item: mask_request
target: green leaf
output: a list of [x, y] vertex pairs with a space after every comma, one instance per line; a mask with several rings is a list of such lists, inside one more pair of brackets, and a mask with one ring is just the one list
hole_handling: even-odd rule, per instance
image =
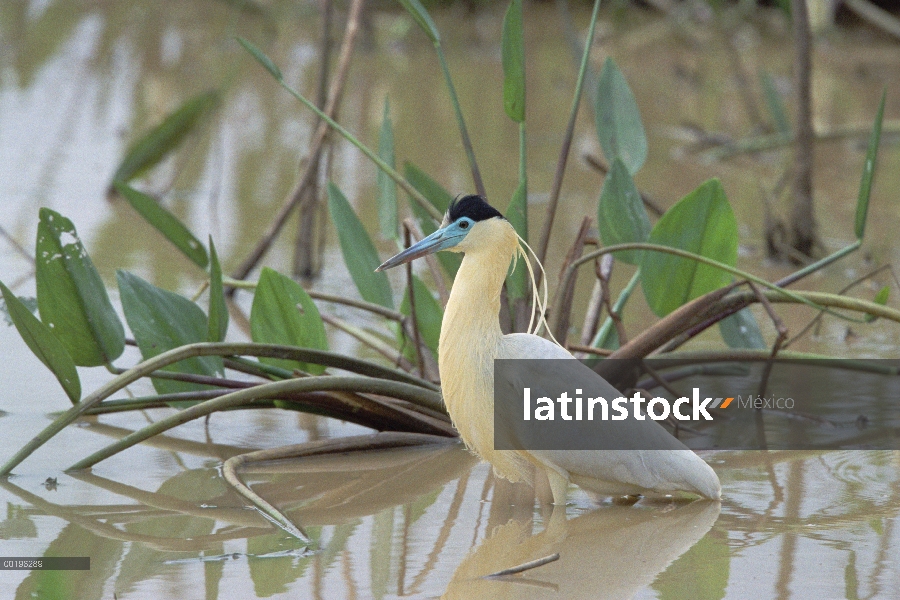
[[[441, 325], [443, 317], [443, 310], [440, 304], [432, 295], [429, 289], [417, 276], [413, 275], [413, 287], [415, 302], [417, 322], [419, 333], [423, 342], [431, 351], [436, 358], [437, 356]], [[410, 308], [408, 286], [399, 310], [401, 313], [408, 316], [411, 314]], [[412, 341], [407, 340], [404, 344], [404, 355], [411, 360], [415, 357]]]
[[[453, 195], [426, 173], [415, 165], [407, 161], [404, 165], [404, 176], [414, 188], [424, 195], [441, 214], [445, 214], [453, 200]], [[427, 217], [428, 219], [433, 221], [432, 217], [417, 203], [411, 200], [410, 201], [414, 211]]]
[[155, 165], [178, 146], [193, 129], [205, 114], [219, 104], [219, 93], [214, 90], [200, 94], [189, 99], [154, 128], [139, 138], [127, 151], [125, 157], [113, 177], [112, 188], [116, 182], [128, 182]]
[[207, 340], [211, 342], [219, 342], [224, 341], [229, 322], [229, 315], [226, 303], [222, 279], [222, 271], [211, 235], [209, 239], [210, 255], [210, 275], [208, 329]]
[[[180, 346], [207, 341], [208, 325], [206, 316], [198, 306], [186, 298], [155, 286], [134, 274], [120, 270], [116, 273], [124, 313], [144, 360], [148, 359]], [[165, 367], [163, 370], [191, 374], [213, 376], [223, 373], [223, 365], [221, 357], [210, 356], [190, 358]], [[182, 392], [208, 388], [204, 385], [163, 379], [152, 379], [154, 387], [159, 394]], [[171, 403], [176, 407], [190, 406], [191, 402]]]
[[202, 244], [178, 218], [159, 204], [154, 198], [135, 189], [123, 182], [117, 182], [113, 184], [116, 189], [142, 217], [188, 257], [192, 262], [205, 269], [208, 264], [208, 255]]
[[504, 75], [503, 95], [506, 114], [514, 121], [520, 123], [525, 120], [525, 58], [523, 34], [522, 0], [512, 0], [504, 18], [502, 34], [502, 63]]
[[[890, 286], [885, 286], [880, 289], [873, 299], [873, 302], [882, 305], [886, 305], [889, 298], [890, 290]], [[864, 316], [865, 321], [870, 323], [875, 321], [878, 318], [873, 315], [868, 314]]]
[[265, 68], [266, 68], [275, 79], [280, 81], [283, 79], [283, 75], [277, 66], [272, 62], [270, 58], [263, 53], [259, 48], [247, 40], [239, 36], [235, 38], [241, 46], [249, 53]]
[[73, 404], [77, 404], [81, 396], [81, 386], [75, 364], [64, 346], [51, 330], [32, 314], [28, 307], [7, 288], [1, 281], [0, 288], [10, 318], [25, 342], [31, 350], [55, 375]]
[[855, 234], [859, 240], [863, 239], [867, 218], [867, 213], [877, 157], [877, 153], [880, 140], [886, 97], [886, 88], [883, 93], [870, 138], [862, 175], [855, 220]]
[[[269, 268], [263, 268], [252, 303], [250, 320], [252, 341], [260, 343], [283, 344], [321, 350], [328, 350], [327, 337], [321, 317], [316, 306], [302, 287], [291, 279]], [[313, 374], [321, 374], [325, 370], [324, 366], [280, 359], [261, 358], [261, 362], [292, 370], [297, 368]]]
[[111, 304], [102, 280], [83, 246], [71, 221], [50, 209], [40, 208], [36, 247], [36, 281], [38, 305], [42, 322], [54, 332], [76, 364], [80, 366], [96, 366], [110, 363], [121, 355], [124, 349], [124, 328]]
[[608, 162], [612, 164], [615, 158], [620, 158], [628, 169], [629, 173], [633, 175], [641, 168], [647, 156], [647, 141], [635, 98], [624, 76], [611, 58], [607, 58], [599, 78], [595, 108], [596, 126], [600, 145]]
[[[506, 212], [507, 219], [521, 237], [527, 241], [528, 237], [526, 181], [520, 181]], [[519, 299], [526, 298], [530, 292], [530, 288], [527, 268], [523, 261], [528, 259], [520, 257], [515, 268], [507, 279], [509, 299]]]
[[[651, 229], [651, 225], [638, 190], [625, 164], [617, 156], [612, 163], [611, 169], [604, 181], [598, 206], [598, 226], [601, 238], [605, 245], [647, 242]], [[641, 252], [620, 252], [615, 255], [618, 260], [631, 264], [639, 264]]]
[[[731, 266], [736, 264], [738, 240], [737, 222], [718, 179], [711, 179], [686, 196], [667, 211], [651, 231], [648, 242], [678, 248], [707, 257]], [[663, 253], [646, 251], [641, 258], [641, 282], [647, 302], [656, 315], [664, 316], [690, 300], [726, 285], [733, 276], [712, 266], [700, 264], [692, 260]]]
[[759, 74], [761, 85], [763, 89], [766, 105], [775, 125], [775, 129], [780, 133], [787, 134], [791, 133], [791, 127], [786, 108], [770, 74], [764, 70], [760, 70]]
[[[33, 297], [18, 297], [19, 301], [34, 315], [37, 311], [37, 299]], [[8, 326], [12, 326], [14, 324], [1, 294], [0, 296], [0, 313], [2, 313], [4, 320]]]
[[[449, 192], [423, 171], [410, 162], [405, 162], [404, 167], [404, 176], [410, 184], [427, 198], [442, 214], [446, 213], [453, 198]], [[424, 235], [429, 235], [437, 229], [437, 224], [431, 216], [414, 200], [410, 199], [410, 204], [413, 212], [418, 219]], [[446, 272], [454, 277], [463, 258], [457, 253], [440, 252], [435, 255]]]
[[[378, 193], [377, 197], [380, 231], [382, 237], [388, 239], [398, 239], [399, 224], [397, 194], [397, 186], [394, 180], [381, 169], [377, 170], [377, 183]], [[388, 100], [386, 97], [384, 106], [383, 119], [379, 139], [379, 157], [392, 168], [395, 168], [394, 134], [390, 117]]]
[[755, 316], [748, 307], [743, 309], [719, 322], [720, 334], [727, 345], [731, 348], [762, 349], [767, 348]]
[[435, 24], [427, 11], [418, 0], [399, 0], [400, 4], [407, 10], [416, 22], [434, 44], [439, 43], [440, 39], [439, 33]]
[[381, 263], [375, 248], [363, 225], [345, 197], [335, 184], [329, 182], [328, 191], [330, 215], [337, 231], [345, 263], [360, 294], [366, 301], [390, 308], [394, 308], [393, 295], [387, 275], [383, 272], [374, 271]]

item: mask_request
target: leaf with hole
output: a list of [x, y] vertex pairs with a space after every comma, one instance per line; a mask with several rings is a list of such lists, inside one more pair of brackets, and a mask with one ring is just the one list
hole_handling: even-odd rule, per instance
[[178, 218], [159, 204], [156, 199], [135, 189], [123, 182], [115, 182], [114, 187], [144, 219], [165, 237], [193, 262], [201, 268], [206, 268], [208, 264], [208, 255], [202, 244]]
[[127, 150], [124, 158], [114, 174], [111, 189], [116, 182], [127, 182], [140, 175], [158, 163], [168, 154], [173, 151], [198, 124], [204, 116], [218, 105], [220, 97], [218, 91], [213, 90], [200, 94], [189, 99], [167, 117], [159, 124], [136, 140]]
[[[251, 336], [254, 343], [283, 344], [320, 350], [328, 350], [328, 341], [322, 320], [317, 307], [303, 288], [293, 280], [269, 268], [263, 268], [254, 296], [250, 316]], [[311, 374], [322, 374], [326, 368], [320, 365], [282, 359], [261, 358], [262, 362], [291, 370], [298, 368]]]
[[110, 363], [121, 355], [124, 349], [124, 328], [109, 299], [104, 283], [82, 244], [72, 221], [47, 208], [40, 208], [36, 247], [36, 282], [38, 306], [42, 322], [52, 330], [78, 366], [96, 366]]
[[210, 275], [209, 298], [208, 329], [207, 339], [211, 342], [219, 342], [224, 341], [229, 322], [229, 315], [225, 298], [222, 277], [222, 271], [211, 235], [209, 239], [210, 257]]
[[334, 183], [329, 183], [328, 189], [329, 207], [332, 220], [337, 231], [345, 264], [363, 300], [394, 309], [393, 295], [386, 273], [374, 271], [382, 262], [365, 228], [346, 198]]
[[28, 347], [53, 373], [74, 405], [80, 401], [81, 391], [80, 382], [75, 364], [64, 346], [51, 330], [32, 314], [31, 310], [0, 281], [0, 289], [10, 318]]
[[[398, 239], [399, 224], [397, 194], [397, 184], [383, 169], [377, 169], [377, 202], [381, 237], [387, 239]], [[395, 168], [394, 134], [389, 109], [389, 103], [386, 97], [379, 139], [379, 157], [392, 168]]]
[[635, 98], [624, 76], [611, 58], [607, 58], [600, 75], [595, 103], [595, 115], [598, 138], [602, 149], [608, 163], [612, 164], [615, 158], [620, 158], [627, 168], [630, 174], [634, 175], [645, 162], [647, 155], [647, 140]]
[[503, 89], [504, 106], [506, 113], [513, 121], [521, 123], [525, 120], [525, 88], [526, 84], [525, 75], [525, 61], [522, 4], [522, 0], [512, 0], [508, 8], [504, 19], [501, 43], [504, 78]]
[[864, 235], [868, 208], [875, 170], [878, 148], [880, 140], [886, 97], [886, 89], [884, 89], [870, 138], [863, 170], [858, 198], [855, 221], [855, 232], [857, 239], [861, 240]]
[[[617, 157], [603, 183], [598, 206], [598, 227], [602, 241], [606, 246], [627, 243], [638, 243], [647, 242], [651, 229], [651, 225], [638, 190], [625, 164]], [[618, 252], [615, 256], [620, 261], [635, 265], [640, 263], [640, 251]]]
[[[680, 249], [712, 259], [733, 267], [737, 258], [738, 236], [737, 222], [720, 182], [716, 179], [710, 179], [669, 209], [656, 224], [650, 234], [648, 242]], [[643, 251], [641, 259], [641, 284], [648, 304], [656, 315], [665, 316], [688, 301], [728, 284], [732, 275], [717, 268], [690, 259], [655, 251]]]
[[[118, 285], [124, 313], [144, 360], [185, 345], [208, 341], [208, 326], [207, 317], [197, 305], [181, 295], [160, 288], [131, 273], [119, 269], [117, 273]], [[165, 367], [164, 371], [216, 377], [224, 372], [222, 358], [214, 356], [188, 358]], [[152, 382], [157, 393], [162, 394], [208, 389], [208, 385], [154, 378]], [[195, 402], [172, 402], [171, 406], [182, 407], [189, 406]]]

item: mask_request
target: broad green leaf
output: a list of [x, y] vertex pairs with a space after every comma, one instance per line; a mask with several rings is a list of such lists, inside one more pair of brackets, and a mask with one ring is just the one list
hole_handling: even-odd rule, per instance
[[111, 187], [117, 182], [128, 182], [155, 165], [170, 152], [175, 149], [194, 128], [203, 116], [219, 104], [219, 93], [214, 90], [200, 94], [189, 99], [160, 123], [133, 143], [126, 153], [125, 157], [114, 174]]
[[751, 310], [747, 307], [728, 317], [719, 322], [720, 334], [727, 345], [731, 348], [764, 349], [767, 347], [754, 314]]
[[[388, 239], [398, 239], [399, 224], [397, 194], [397, 187], [395, 181], [382, 170], [377, 169], [377, 183], [378, 193], [377, 197], [380, 231], [382, 237]], [[395, 167], [394, 135], [389, 110], [389, 103], [386, 97], [385, 102], [382, 122], [379, 139], [379, 158], [393, 168]]]
[[[250, 320], [252, 341], [260, 343], [283, 344], [327, 351], [328, 345], [323, 322], [316, 306], [302, 287], [291, 279], [269, 268], [263, 268], [255, 293], [252, 305]], [[321, 365], [301, 363], [291, 360], [260, 358], [262, 362], [288, 369], [299, 369], [314, 374], [321, 374], [325, 368]]]
[[102, 280], [83, 246], [71, 221], [50, 209], [40, 208], [36, 247], [36, 281], [38, 306], [42, 320], [54, 333], [78, 366], [96, 366], [110, 363], [121, 355], [124, 349], [124, 328], [111, 304]]
[[[121, 300], [125, 317], [138, 345], [144, 360], [148, 359], [180, 346], [207, 341], [208, 323], [203, 311], [194, 303], [179, 295], [157, 287], [131, 273], [119, 270], [117, 276]], [[223, 363], [221, 357], [208, 356], [187, 359], [163, 368], [168, 371], [200, 375], [214, 376], [223, 373]], [[152, 379], [154, 387], [160, 394], [206, 389], [205, 385], [161, 379]], [[171, 405], [180, 407], [187, 406], [193, 403], [178, 402]]]
[[512, 0], [505, 15], [502, 33], [502, 63], [504, 74], [503, 95], [506, 114], [515, 122], [523, 122], [525, 118], [525, 58], [523, 34], [522, 0]]
[[345, 197], [335, 184], [328, 183], [329, 208], [332, 220], [337, 230], [344, 261], [360, 294], [366, 301], [390, 308], [394, 308], [393, 295], [387, 275], [383, 272], [374, 271], [381, 263], [376, 250], [362, 223]]
[[31, 310], [0, 281], [0, 288], [9, 316], [25, 342], [31, 350], [55, 375], [73, 404], [77, 404], [81, 396], [81, 387], [75, 364], [64, 346], [51, 330], [32, 314]]
[[647, 141], [635, 98], [624, 76], [611, 58], [607, 58], [599, 78], [595, 109], [596, 127], [600, 144], [608, 163], [612, 164], [615, 158], [620, 158], [627, 168], [630, 174], [634, 175], [643, 165], [647, 155]]
[[[442, 214], [446, 213], [453, 198], [451, 194], [423, 171], [411, 163], [407, 162], [404, 165], [404, 175], [411, 185], [426, 197]], [[429, 235], [437, 229], [437, 225], [432, 217], [414, 200], [410, 199], [410, 205], [420, 224], [424, 235]], [[459, 254], [446, 252], [437, 252], [436, 257], [448, 275], [455, 276], [461, 262], [462, 258]]]
[[265, 68], [266, 68], [275, 79], [281, 81], [283, 76], [278, 67], [272, 62], [270, 58], [263, 53], [259, 48], [247, 40], [239, 36], [235, 38], [241, 46], [249, 53]]
[[229, 316], [224, 293], [221, 268], [211, 235], [209, 238], [210, 258], [209, 312], [208, 317], [208, 329], [207, 340], [211, 342], [219, 342], [224, 341], [229, 322]]
[[113, 184], [116, 189], [142, 217], [188, 257], [192, 262], [205, 269], [208, 264], [208, 255], [202, 244], [178, 218], [159, 204], [154, 198], [135, 189], [123, 182], [117, 182]]
[[862, 175], [855, 220], [855, 233], [858, 239], [863, 239], [867, 218], [867, 214], [881, 133], [886, 97], [886, 88], [883, 93], [870, 138]]
[[[883, 306], [886, 305], [889, 298], [890, 290], [890, 286], [885, 286], [880, 289], [873, 299], [873, 303], [874, 302]], [[868, 314], [865, 317], [866, 322], [874, 322], [878, 318], [872, 315]]]
[[433, 43], [437, 44], [440, 40], [439, 33], [435, 24], [427, 11], [418, 0], [399, 0], [400, 4], [407, 10], [416, 22]]
[[766, 105], [775, 125], [775, 129], [780, 133], [789, 134], [791, 130], [791, 126], [784, 103], [776, 88], [771, 75], [762, 69], [759, 74], [761, 85], [763, 89]]
[[[33, 314], [37, 313], [37, 299], [33, 297], [18, 297], [19, 301]], [[0, 296], [0, 312], [3, 316], [4, 320], [8, 326], [12, 326], [14, 324], [1, 294]]]
[[[732, 266], [736, 264], [738, 240], [737, 222], [718, 179], [710, 179], [669, 209], [656, 224], [647, 242], [682, 249]], [[701, 264], [693, 260], [659, 252], [647, 251], [641, 254], [641, 282], [647, 302], [656, 315], [664, 316], [690, 300], [726, 285], [732, 279], [730, 274], [711, 266]]]
[[[647, 242], [651, 229], [651, 225], [639, 193], [627, 168], [621, 159], [617, 157], [604, 181], [598, 206], [598, 226], [601, 238], [605, 245]], [[639, 264], [641, 253], [636, 251], [616, 253], [616, 259], [631, 264]]]
[[[526, 181], [520, 181], [507, 210], [505, 217], [513, 226], [519, 235], [527, 241], [528, 237]], [[527, 266], [523, 262], [526, 258], [519, 257], [515, 268], [507, 279], [507, 288], [510, 299], [521, 299], [527, 297], [530, 289]]]
[[[434, 356], [438, 356], [438, 344], [443, 316], [443, 310], [440, 304], [433, 296], [425, 284], [413, 274], [413, 285], [417, 322], [420, 336], [425, 345], [430, 349]], [[407, 316], [411, 314], [408, 287], [399, 309], [401, 313]], [[415, 355], [413, 351], [413, 343], [408, 339], [404, 344], [404, 353], [407, 358], [413, 359]]]

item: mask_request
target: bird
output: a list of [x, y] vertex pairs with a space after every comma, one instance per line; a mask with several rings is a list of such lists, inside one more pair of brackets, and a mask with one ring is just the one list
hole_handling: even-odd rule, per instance
[[[636, 440], [653, 440], [649, 447], [662, 449], [646, 450], [647, 444], [628, 450], [547, 450], [525, 449], [499, 450], [494, 448], [494, 359], [577, 359], [559, 344], [532, 333], [502, 333], [499, 321], [501, 291], [512, 261], [522, 256], [532, 271], [518, 234], [508, 220], [480, 195], [466, 195], [453, 200], [438, 230], [384, 262], [377, 270], [382, 271], [439, 251], [463, 253], [442, 318], [438, 349], [438, 366], [444, 402], [452, 421], [467, 448], [491, 464], [496, 474], [511, 481], [537, 485], [540, 473], [546, 474], [554, 505], [566, 505], [570, 482], [596, 497], [657, 497], [684, 492], [710, 499], [721, 498], [721, 485], [714, 469], [653, 420], [603, 421], [592, 422], [597, 435], [617, 435]], [[604, 397], [614, 398], [622, 395], [598, 374], [584, 366], [577, 385], [599, 390]]]

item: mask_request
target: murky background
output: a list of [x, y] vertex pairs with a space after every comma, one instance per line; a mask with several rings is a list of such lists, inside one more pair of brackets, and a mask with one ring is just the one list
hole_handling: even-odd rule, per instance
[[[900, 587], [898, 454], [893, 452], [727, 453], [708, 455], [723, 482], [723, 504], [596, 506], [581, 492], [574, 493], [565, 524], [534, 509], [529, 491], [498, 480], [455, 444], [313, 460], [245, 474], [254, 487], [305, 527], [322, 550], [311, 554], [263, 520], [225, 486], [216, 469], [223, 459], [251, 449], [368, 432], [365, 428], [279, 411], [232, 412], [185, 425], [75, 477], [60, 473], [67, 465], [164, 413], [152, 411], [102, 417], [66, 430], [0, 482], [0, 556], [92, 556], [91, 572], [0, 571], [0, 596], [85, 598], [424, 597], [797, 598], [892, 598]], [[129, 142], [193, 94], [222, 87], [225, 100], [207, 127], [144, 183], [202, 239], [211, 233], [227, 270], [236, 266], [257, 240], [292, 185], [314, 122], [232, 39], [237, 34], [257, 42], [279, 65], [290, 83], [313, 97], [318, 69], [319, 12], [313, 2], [274, 0], [260, 13], [223, 0], [157, 1], [36, 0], [0, 2], [0, 227], [26, 251], [32, 252], [39, 206], [48, 206], [73, 219], [104, 279], [114, 288], [115, 268], [128, 269], [166, 288], [192, 294], [203, 276], [123, 203], [108, 203], [104, 192]], [[592, 64], [612, 55], [628, 77], [641, 108], [651, 152], [637, 185], [668, 206], [711, 176], [721, 177], [741, 227], [741, 267], [774, 279], [791, 269], [764, 261], [764, 197], [783, 173], [791, 153], [778, 152], [711, 163], [686, 150], [685, 125], [738, 138], [753, 132], [721, 31], [711, 21], [699, 27], [637, 10], [603, 12]], [[381, 4], [369, 8], [340, 113], [341, 123], [374, 146], [386, 97], [390, 99], [398, 162], [412, 161], [454, 193], [472, 191], [468, 171], [431, 45], [402, 12]], [[504, 4], [469, 13], [460, 7], [434, 11], [492, 202], [504, 208], [517, 181], [517, 127], [503, 114], [499, 41]], [[897, 43], [852, 25], [817, 38], [813, 89], [816, 126], [871, 125], [882, 88], [888, 87], [887, 120], [900, 116], [900, 55]], [[558, 10], [551, 4], [526, 4], [531, 230], [539, 230], [571, 99], [576, 67]], [[0, 323], [0, 445], [4, 458], [37, 433], [69, 401], [13, 329]], [[884, 136], [864, 249], [804, 283], [805, 288], [836, 291], [881, 263], [899, 264], [900, 158], [895, 139]], [[821, 236], [829, 252], [849, 244], [866, 136], [817, 144], [815, 194]], [[791, 102], [789, 27], [776, 11], [760, 11], [752, 18], [725, 22], [763, 112], [756, 73], [764, 68]], [[580, 155], [599, 152], [590, 111], [583, 105], [547, 267], [554, 274], [585, 214], [594, 214], [601, 180]], [[896, 357], [900, 328], [889, 323], [849, 324], [833, 319], [795, 348], [840, 357]], [[338, 141], [332, 176], [375, 233], [375, 169], [354, 149]], [[19, 295], [34, 295], [31, 263], [5, 237], [0, 240], [0, 278]], [[313, 285], [324, 292], [352, 289], [329, 223], [324, 276]], [[511, 578], [485, 580], [480, 576], [558, 552], [561, 560]], [[291, 271], [293, 221], [265, 262], [284, 272]], [[778, 307], [790, 330], [796, 333], [811, 316], [807, 309]], [[626, 326], [638, 331], [647, 315], [638, 294], [626, 315]], [[80, 370], [84, 390], [92, 390], [110, 377], [101, 370]], [[353, 354], [362, 352], [352, 339], [333, 331], [331, 348]], [[573, 6], [572, 25], [583, 36], [590, 13]], [[858, 291], [868, 299], [890, 280], [883, 274]], [[327, 306], [327, 311], [366, 325], [355, 312]], [[125, 366], [138, 357], [132, 349], [116, 363]], [[756, 312], [768, 340], [775, 329]], [[134, 395], [149, 393], [150, 386], [134, 385]], [[623, 283], [631, 274], [621, 267], [615, 277]], [[230, 338], [246, 336], [235, 321]], [[717, 344], [712, 334], [693, 347]], [[344, 7], [333, 35], [339, 40]], [[396, 248], [382, 242], [385, 258]]]

